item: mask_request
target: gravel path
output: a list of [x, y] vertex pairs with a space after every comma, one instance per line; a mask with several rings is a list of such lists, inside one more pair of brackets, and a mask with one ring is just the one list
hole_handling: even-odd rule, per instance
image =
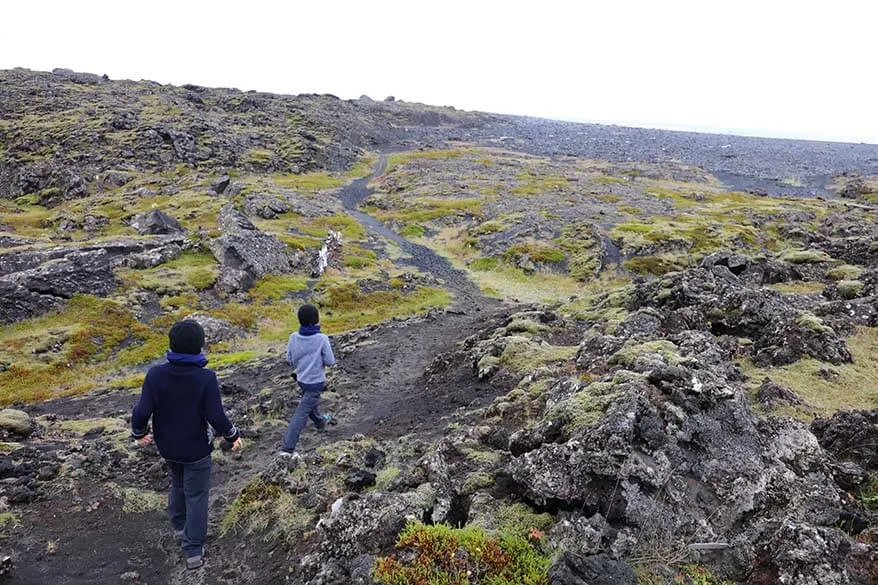
[[485, 304], [486, 300], [478, 288], [468, 277], [466, 273], [453, 267], [449, 260], [439, 255], [431, 249], [408, 240], [390, 229], [377, 219], [357, 209], [358, 205], [364, 201], [372, 192], [368, 185], [371, 179], [382, 174], [387, 169], [387, 155], [381, 155], [371, 175], [351, 182], [343, 188], [339, 196], [347, 212], [358, 220], [367, 230], [395, 243], [409, 257], [399, 260], [423, 272], [434, 275], [442, 280], [447, 288], [455, 294], [455, 305], [459, 308], [466, 310]]

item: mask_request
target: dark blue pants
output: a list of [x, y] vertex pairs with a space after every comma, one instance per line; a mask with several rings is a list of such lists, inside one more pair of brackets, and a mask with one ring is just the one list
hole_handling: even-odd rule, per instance
[[177, 531], [183, 531], [182, 547], [188, 557], [201, 555], [207, 533], [208, 521], [208, 507], [212, 458], [208, 456], [200, 460], [192, 463], [167, 462], [172, 484], [170, 488], [168, 510], [173, 528]]
[[[296, 410], [283, 437], [283, 450], [290, 452], [294, 451], [302, 431], [307, 423], [309, 417], [318, 429], [322, 429], [325, 424], [318, 407], [321, 394], [324, 385], [307, 385], [312, 388], [302, 390], [302, 395]], [[320, 389], [311, 389], [315, 387]]]

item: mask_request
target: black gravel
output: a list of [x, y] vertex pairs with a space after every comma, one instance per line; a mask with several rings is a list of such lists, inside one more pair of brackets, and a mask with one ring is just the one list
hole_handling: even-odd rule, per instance
[[[515, 116], [485, 116], [481, 125], [469, 128], [449, 127], [439, 129], [409, 128], [410, 135], [426, 131], [419, 139], [426, 141], [439, 136], [447, 140], [470, 141], [538, 155], [570, 155], [619, 162], [676, 162], [700, 167], [709, 171], [731, 188], [785, 195], [830, 195], [826, 185], [834, 175], [844, 172], [878, 176], [878, 145], [764, 138], [626, 127], [607, 125], [566, 122]], [[801, 181], [802, 186], [787, 184]]]

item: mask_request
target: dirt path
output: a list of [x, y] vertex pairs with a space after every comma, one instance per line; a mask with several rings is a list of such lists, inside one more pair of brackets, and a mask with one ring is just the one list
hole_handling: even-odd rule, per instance
[[339, 197], [347, 212], [354, 217], [369, 231], [398, 245], [409, 258], [400, 261], [423, 272], [431, 274], [441, 279], [449, 290], [454, 293], [456, 306], [472, 308], [484, 305], [487, 300], [464, 272], [453, 267], [450, 261], [425, 246], [411, 242], [390, 229], [374, 217], [360, 211], [357, 207], [373, 192], [368, 186], [372, 179], [384, 173], [387, 167], [387, 155], [381, 155], [370, 176], [353, 181], [343, 188]]
[[[466, 275], [428, 248], [410, 242], [355, 207], [369, 194], [368, 183], [372, 176], [353, 181], [339, 193], [347, 210], [372, 232], [396, 242], [409, 257], [401, 261], [438, 277], [455, 296], [454, 308], [403, 321], [394, 321], [334, 338], [340, 364], [331, 373], [337, 392], [324, 392], [324, 409], [335, 413], [340, 423], [322, 436], [307, 428], [299, 444], [303, 451], [360, 434], [389, 441], [412, 433], [425, 440], [439, 436], [456, 413], [488, 404], [495, 396], [488, 386], [479, 383], [463, 353], [456, 350], [458, 342], [506, 316], [510, 309], [484, 297]], [[74, 494], [60, 491], [28, 507], [23, 519], [27, 526], [16, 545], [17, 567], [9, 583], [20, 585], [49, 582], [61, 585], [117, 582], [127, 573], [131, 583], [229, 585], [233, 583], [276, 584], [287, 571], [286, 553], [255, 537], [219, 536], [218, 523], [223, 511], [251, 477], [270, 464], [277, 452], [283, 425], [267, 426], [247, 439], [248, 446], [238, 460], [219, 455], [214, 466], [208, 563], [203, 570], [185, 571], [170, 535], [167, 520], [161, 511], [124, 515], [107, 482], [78, 480], [73, 485]], [[243, 429], [253, 428], [252, 413], [266, 396], [293, 395], [289, 367], [282, 361], [282, 347], [278, 347], [274, 357], [243, 365], [232, 371], [221, 372], [224, 403]], [[136, 397], [130, 394], [104, 393], [34, 405], [31, 414], [52, 414], [65, 418], [126, 417]], [[154, 471], [161, 460], [143, 455], [143, 467], [113, 470], [111, 481], [123, 485], [160, 488], [167, 483], [163, 473]], [[448, 363], [440, 375], [432, 377], [426, 369], [443, 353]], [[77, 502], [76, 513], [59, 513], [72, 498]], [[296, 404], [290, 402], [281, 409], [288, 418]], [[376, 166], [375, 174], [383, 172], [386, 160], [383, 156]]]

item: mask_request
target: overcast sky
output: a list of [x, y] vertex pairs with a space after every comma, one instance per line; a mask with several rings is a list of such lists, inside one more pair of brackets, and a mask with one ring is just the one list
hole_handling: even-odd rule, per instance
[[878, 143], [878, 90], [876, 30], [878, 3], [869, 0], [801, 1], [770, 0], [729, 2], [534, 0], [529, 2], [468, 0], [351, 2], [312, 0], [305, 2], [153, 0], [146, 2], [127, 2], [13, 0], [3, 4], [3, 31], [0, 35], [0, 68], [25, 67], [42, 71], [61, 67], [125, 78], [291, 93], [331, 93], [343, 98], [395, 96], [400, 99], [495, 112], [645, 126]]

